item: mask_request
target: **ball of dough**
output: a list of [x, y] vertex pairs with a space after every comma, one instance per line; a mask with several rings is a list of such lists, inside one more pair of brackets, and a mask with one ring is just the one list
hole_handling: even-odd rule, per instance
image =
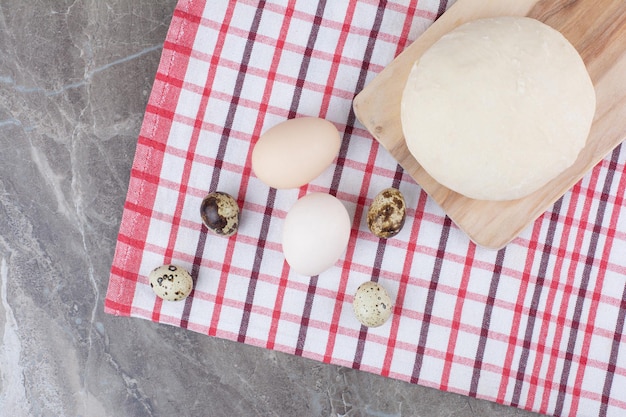
[[511, 200], [524, 197], [540, 188], [574, 163], [588, 136], [595, 111], [595, 91], [585, 66], [579, 54], [560, 32], [534, 19], [525, 17], [499, 17], [475, 20], [461, 25], [434, 43], [413, 66], [404, 89], [401, 104], [402, 127], [409, 150], [422, 167], [439, 183], [470, 198], [484, 200]]

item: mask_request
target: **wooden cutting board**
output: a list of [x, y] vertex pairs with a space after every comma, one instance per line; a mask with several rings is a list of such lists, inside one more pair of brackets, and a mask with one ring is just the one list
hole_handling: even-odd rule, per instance
[[[492, 249], [502, 248], [548, 209], [592, 168], [626, 138], [626, 0], [459, 0], [365, 87], [354, 99], [354, 108], [357, 118], [369, 131], [397, 160], [402, 167], [443, 209], [448, 216], [477, 244]], [[479, 18], [505, 15], [534, 17], [560, 31], [576, 48], [583, 58], [595, 87], [597, 98], [596, 114], [587, 143], [574, 165], [536, 192], [522, 199], [503, 202], [472, 200], [452, 191], [437, 182], [425, 172], [408, 151], [402, 132], [400, 118], [400, 103], [402, 91], [412, 65], [426, 49], [446, 33], [465, 22]]]

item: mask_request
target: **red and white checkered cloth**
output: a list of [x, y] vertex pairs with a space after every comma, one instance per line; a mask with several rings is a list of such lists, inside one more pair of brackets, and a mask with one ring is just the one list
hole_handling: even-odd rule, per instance
[[[181, 0], [175, 10], [138, 143], [105, 305], [107, 313], [144, 318], [214, 336], [289, 353], [548, 414], [563, 416], [622, 416], [626, 414], [626, 203], [626, 156], [618, 147], [548, 211], [504, 249], [495, 252], [475, 246], [354, 118], [351, 99], [446, 8], [446, 1], [428, 0], [413, 2], [365, 0], [273, 1]], [[335, 123], [343, 138], [338, 162], [310, 184], [298, 190], [271, 190], [250, 172], [252, 144], [271, 126], [296, 116], [319, 116]], [[348, 250], [331, 270], [311, 279], [291, 272], [280, 250], [281, 223], [295, 199], [314, 191], [328, 192], [339, 197], [353, 217], [353, 225]], [[399, 235], [384, 242], [368, 231], [364, 215], [375, 194], [391, 185], [403, 191], [409, 208], [407, 223]], [[358, 284], [374, 278], [384, 285], [396, 301], [392, 318], [380, 328], [363, 328], [352, 314], [351, 301]], [[202, 197], [215, 189], [235, 195], [243, 211], [239, 232], [229, 239], [208, 234], [198, 212]], [[164, 302], [154, 296], [146, 277], [151, 268], [171, 262], [188, 268], [196, 280], [194, 293], [183, 302]]]

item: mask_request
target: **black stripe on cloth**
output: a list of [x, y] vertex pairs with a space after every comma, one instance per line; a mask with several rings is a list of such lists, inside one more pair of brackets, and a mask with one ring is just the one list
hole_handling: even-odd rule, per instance
[[302, 59], [302, 62], [299, 71], [298, 78], [296, 82], [294, 93], [287, 118], [292, 118], [296, 117], [301, 97], [304, 84], [306, 80], [306, 75], [308, 71], [312, 55], [319, 31], [326, 5], [326, 0], [321, 0], [318, 4], [312, 27]]
[[[268, 234], [276, 193], [276, 188], [269, 188], [268, 195], [264, 212], [253, 264], [240, 325], [237, 342], [245, 342], [257, 283], [260, 271], [262, 256], [266, 243], [266, 239]], [[248, 39], [246, 43], [242, 62], [236, 83], [233, 96], [238, 98], [241, 94], [242, 89], [245, 76], [245, 69], [247, 69], [255, 42], [256, 35], [262, 17], [262, 13], [266, 2], [264, 0], [259, 2], [250, 30]], [[237, 107], [236, 102], [229, 110], [228, 126], [232, 126], [232, 122]], [[231, 109], [233, 114], [232, 118], [230, 117]]]
[[[326, 5], [326, 0], [321, 0], [318, 4], [315, 17], [307, 41], [307, 43], [299, 71], [292, 100], [287, 118], [292, 118], [296, 117], [301, 97], [304, 84], [309, 67], [312, 53], [316, 42]], [[310, 279], [301, 320], [294, 354], [301, 356], [303, 352], [305, 342], [313, 303], [316, 290], [318, 277], [313, 275]]]
[[474, 363], [470, 387], [468, 395], [472, 397], [476, 397], [478, 392], [478, 385], [483, 362], [486, 345], [488, 339], [491, 320], [493, 310], [503, 266], [506, 248], [501, 249], [497, 252], [496, 259], [488, 294], [482, 322], [480, 336]]
[[[238, 105], [240, 93], [241, 93], [245, 76], [245, 71], [249, 62], [252, 48], [261, 19], [263, 9], [264, 1], [261, 1], [259, 6], [256, 11], [251, 26], [250, 32], [244, 48], [242, 59], [233, 94], [220, 139], [211, 180], [209, 191], [215, 191], [218, 186], [222, 163], [225, 154], [232, 125]], [[192, 276], [196, 276], [199, 269], [206, 244], [208, 229], [203, 226], [201, 230], [196, 249], [192, 271]], [[183, 313], [183, 327], [187, 327], [193, 297], [188, 297], [185, 302]]]
[[204, 250], [206, 243], [208, 229], [203, 223], [200, 233], [192, 267], [190, 274], [192, 276], [193, 282], [192, 290], [189, 297], [186, 298], [181, 319], [180, 325], [183, 329], [188, 327], [191, 310], [193, 302], [193, 293], [195, 289]]
[[[359, 75], [355, 87], [355, 95], [361, 91], [365, 86], [373, 52], [380, 30], [387, 2], [386, 0], [381, 0], [378, 7], [366, 47]], [[337, 159], [337, 165], [334, 173], [329, 192], [332, 195], [336, 196], [343, 171], [343, 166], [345, 162], [351, 136], [353, 132], [356, 121], [356, 116], [351, 106], [347, 120], [346, 127], [342, 139], [340, 150]]]
[[[367, 335], [368, 326], [361, 325], [356, 349], [352, 366], [355, 369], [359, 369], [361, 364], [365, 343]], [[374, 263], [372, 272], [371, 281], [378, 282], [381, 270], [382, 261], [383, 259], [386, 245], [384, 239], [380, 239], [377, 246], [376, 255], [374, 259]]]
[[626, 285], [622, 294], [622, 298], [618, 315], [610, 353], [609, 361], [603, 387], [599, 413], [599, 417], [606, 417], [608, 409], [613, 381], [617, 365], [618, 356], [622, 342], [621, 340], [624, 330], [626, 318]]
[[[208, 192], [217, 190], [223, 159], [226, 152], [228, 141], [235, 112], [239, 99], [238, 94], [234, 94], [230, 104], [229, 110], [219, 142], [215, 163]], [[193, 262], [191, 274], [194, 281], [193, 289], [195, 287], [195, 282], [197, 278], [206, 244], [208, 231], [207, 227], [203, 224], [200, 232]], [[181, 319], [181, 327], [188, 328], [189, 319], [193, 301], [193, 290], [191, 296], [186, 298]], [[240, 71], [237, 81], [240, 92], [243, 82], [242, 76], [242, 71]], [[249, 59], [249, 53], [244, 52], [244, 58], [241, 62], [246, 62], [246, 66]], [[252, 24], [254, 27], [258, 28], [257, 16], [255, 14], [255, 19]], [[254, 39], [249, 38], [246, 45], [246, 52], [249, 44], [253, 43]], [[208, 96], [204, 95], [203, 99], [208, 101]], [[258, 19], [260, 22], [260, 14], [257, 10]], [[248, 61], [245, 60], [247, 55]]]
[[[355, 94], [359, 92], [364, 88], [375, 44], [379, 34], [387, 2], [384, 0], [379, 3], [372, 27], [370, 31], [359, 75], [355, 87]], [[337, 165], [332, 180], [329, 192], [332, 195], [336, 196], [343, 171], [343, 165], [345, 161], [351, 137], [356, 120], [356, 116], [352, 108], [350, 108], [345, 130], [342, 139], [340, 150], [337, 159]], [[365, 341], [367, 334], [367, 327], [361, 325], [359, 336], [353, 362], [353, 368], [358, 369], [361, 364]], [[381, 245], [384, 247], [384, 242], [379, 242], [374, 263], [374, 270], [379, 272], [374, 274], [372, 278], [378, 280], [384, 250]]]
[[263, 215], [262, 223], [257, 245], [249, 284], [238, 336], [238, 342], [245, 342], [250, 316], [253, 304], [255, 291], [259, 276], [263, 252], [266, 244], [266, 240], [270, 226], [275, 197], [277, 190], [273, 188], [269, 188], [267, 202]]
[[446, 10], [448, 1], [446, 0], [440, 0], [437, 14], [436, 19], [438, 19]]
[[302, 317], [298, 334], [298, 337], [294, 354], [300, 356], [303, 354], [305, 341], [311, 313], [314, 297], [316, 292], [316, 288], [318, 280], [318, 276], [313, 276], [310, 280], [305, 301]]
[[445, 215], [439, 242], [434, 266], [430, 284], [428, 291], [424, 314], [422, 322], [416, 356], [411, 376], [410, 382], [417, 384], [419, 381], [419, 376], [426, 347], [429, 326], [432, 318], [432, 313], [440, 275], [444, 258], [451, 225], [451, 219]]
[[559, 219], [559, 214], [564, 200], [561, 197], [554, 205], [549, 221], [546, 237], [536, 281], [534, 284], [534, 290], [528, 314], [528, 319], [524, 336], [521, 355], [517, 367], [515, 384], [511, 402], [511, 406], [518, 407], [523, 387], [526, 369], [529, 357], [530, 349], [533, 339], [533, 335], [542, 293], [544, 288], [545, 278], [551, 256], [552, 248], [555, 238], [555, 234]]
[[[383, 1], [379, 7], [376, 14], [372, 30], [367, 45], [364, 59], [356, 86], [356, 91], [360, 91], [364, 86], [369, 65], [375, 41], [380, 29], [386, 1]], [[347, 148], [356, 118], [351, 108], [349, 115], [344, 134], [342, 139], [342, 143], [337, 161], [337, 166], [335, 170], [331, 184], [329, 194], [336, 196], [343, 166], [347, 152]], [[305, 309], [299, 330], [298, 343], [303, 345], [306, 338], [310, 309], [309, 307], [307, 315], [307, 305], [305, 302]], [[316, 29], [321, 25], [321, 20], [326, 2], [322, 0], [318, 7], [316, 17]], [[315, 287], [310, 284], [307, 296], [307, 301], [313, 302], [312, 299], [315, 293]], [[312, 51], [315, 40], [310, 38], [307, 47], [307, 51]], [[301, 68], [301, 75], [298, 80], [304, 82], [304, 76]], [[299, 99], [299, 94], [294, 94], [294, 100]], [[291, 109], [295, 115], [296, 106]], [[307, 56], [307, 66], [311, 56]], [[318, 281], [316, 276], [314, 282], [312, 278], [312, 283]], [[359, 338], [359, 343], [361, 343], [361, 334]], [[317, 36], [317, 30], [314, 35]], [[317, 22], [318, 16], [320, 21]]]
[[609, 168], [607, 172], [597, 210], [591, 237], [587, 253], [580, 286], [572, 320], [572, 326], [567, 345], [567, 351], [565, 357], [554, 414], [562, 415], [574, 353], [579, 328], [585, 300], [585, 295], [590, 282], [593, 265], [589, 260], [593, 258], [596, 252], [599, 238], [601, 231], [605, 213], [617, 163], [619, 158], [620, 148], [618, 147], [612, 153]]
[[[378, 282], [380, 277], [382, 262], [386, 247], [386, 239], [380, 239], [378, 243], [372, 273], [371, 281]], [[367, 333], [367, 326], [361, 325], [357, 346], [352, 366], [355, 369], [359, 369], [361, 364]], [[403, 170], [399, 164], [397, 166], [392, 185], [393, 188], [398, 188], [401, 181]]]

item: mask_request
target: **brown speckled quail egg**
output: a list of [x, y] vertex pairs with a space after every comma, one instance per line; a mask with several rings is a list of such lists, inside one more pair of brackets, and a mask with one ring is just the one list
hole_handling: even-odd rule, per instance
[[216, 191], [208, 194], [203, 200], [201, 204], [200, 211], [203, 222], [212, 233], [228, 237], [235, 234], [238, 229], [240, 217], [240, 211], [236, 200], [230, 195], [221, 191]]
[[392, 301], [385, 289], [378, 283], [371, 281], [367, 281], [359, 286], [355, 294], [353, 302], [353, 310], [356, 317], [363, 325], [370, 327], [378, 327], [384, 324], [390, 316], [392, 311]]
[[388, 238], [394, 236], [399, 233], [405, 223], [406, 213], [406, 207], [404, 198], [402, 194], [398, 189], [392, 188], [387, 188], [378, 193], [373, 200], [369, 208], [367, 215], [367, 223], [370, 230], [377, 236], [381, 238]]
[[168, 264], [156, 268], [149, 273], [149, 277], [150, 286], [158, 297], [168, 301], [179, 301], [184, 299], [190, 294], [193, 287], [193, 280], [189, 272], [183, 268], [175, 265]]

